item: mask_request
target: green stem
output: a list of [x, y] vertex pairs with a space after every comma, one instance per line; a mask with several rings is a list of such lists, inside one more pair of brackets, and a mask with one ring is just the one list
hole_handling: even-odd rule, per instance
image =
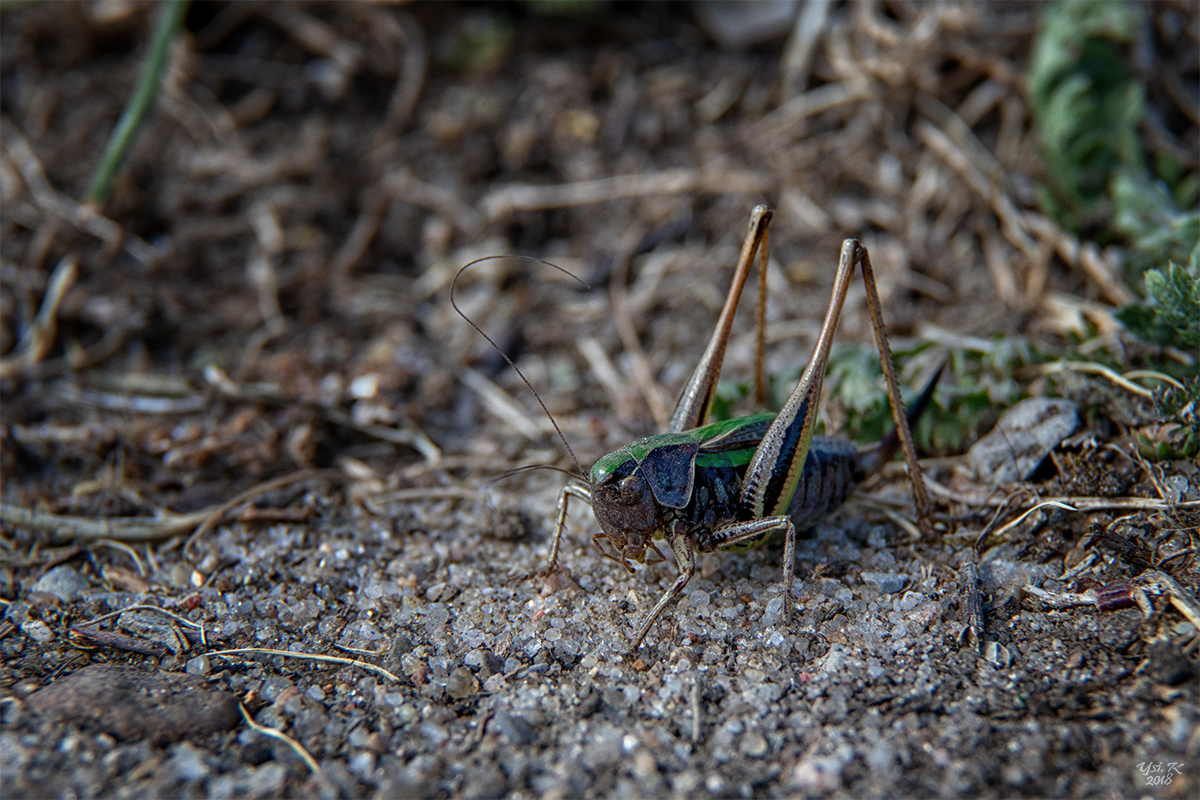
[[108, 199], [114, 178], [124, 159], [135, 133], [156, 95], [169, 60], [170, 44], [183, 22], [190, 0], [163, 0], [162, 9], [150, 48], [144, 63], [139, 83], [109, 140], [104, 157], [94, 175], [86, 197], [86, 202], [100, 206]]

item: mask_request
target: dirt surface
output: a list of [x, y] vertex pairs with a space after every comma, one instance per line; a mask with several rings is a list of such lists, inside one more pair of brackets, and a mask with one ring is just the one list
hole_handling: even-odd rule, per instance
[[[716, 24], [689, 4], [610, 4], [556, 15], [534, 4], [193, 4], [154, 108], [103, 208], [79, 205], [138, 75], [157, 12], [114, 1], [6, 6], [0, 18], [2, 440], [0, 789], [5, 797], [94, 796], [599, 797], [1196, 796], [1200, 780], [1196, 613], [1200, 470], [1187, 461], [1146, 463], [1131, 442], [1157, 423], [1150, 401], [1096, 374], [1056, 374], [1024, 361], [957, 440], [925, 441], [937, 531], [917, 532], [904, 470], [891, 465], [798, 545], [795, 618], [782, 620], [781, 546], [701, 557], [697, 575], [632, 657], [630, 636], [678, 571], [670, 562], [626, 572], [591, 545], [596, 525], [583, 503], [572, 504], [558, 570], [543, 576], [563, 474], [541, 470], [495, 479], [518, 465], [573, 466], [533, 396], [448, 302], [454, 271], [479, 255], [519, 253], [545, 258], [587, 280], [584, 287], [546, 266], [511, 259], [482, 262], [459, 277], [457, 304], [519, 363], [583, 464], [662, 427], [715, 322], [752, 205], [772, 204], [768, 371], [791, 376], [811, 352], [844, 236], [870, 247], [905, 386], [916, 386], [949, 354], [939, 407], [971, 377], [964, 364], [1077, 345], [1142, 368], [1150, 351], [1117, 331], [1110, 310], [1131, 297], [1117, 265], [1037, 212], [1038, 147], [1022, 88], [1039, 8], [1013, 4], [833, 4], [826, 17], [741, 49], [718, 49]], [[963, 455], [1017, 395], [1054, 393], [1076, 402], [1083, 424], [1028, 480], [991, 487]], [[1147, 5], [1147, 70], [1158, 145], [1196, 161], [1197, 134], [1158, 79], [1172, 73], [1195, 83], [1195, 4]], [[753, 374], [753, 312], [737, 319], [725, 369], [741, 381]], [[870, 320], [855, 285], [838, 336], [871, 352]], [[833, 399], [824, 422], [833, 430], [854, 411]], [[982, 598], [982, 628], [971, 630], [973, 598]]]

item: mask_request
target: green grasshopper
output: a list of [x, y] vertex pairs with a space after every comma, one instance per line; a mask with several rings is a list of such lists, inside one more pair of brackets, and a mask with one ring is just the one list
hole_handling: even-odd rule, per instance
[[[897, 438], [907, 464], [919, 519], [928, 526], [928, 498], [903, 408], [868, 252], [856, 239], [844, 240], [831, 300], [811, 359], [780, 413], [763, 414], [706, 424], [736, 310], [756, 254], [761, 254], [756, 382], [763, 395], [761, 369], [769, 207], [754, 207], [731, 287], [708, 346], [684, 389], [666, 433], [643, 438], [597, 460], [584, 481], [569, 481], [560, 496], [546, 573], [555, 569], [571, 496], [588, 502], [602, 531], [591, 538], [602, 554], [633, 573], [630, 561], [647, 564], [647, 550], [666, 560], [654, 541], [665, 538], [681, 573], [640, 624], [630, 650], [635, 653], [667, 606], [679, 596], [696, 571], [696, 553], [749, 548], [783, 532], [783, 620], [791, 619], [796, 533], [812, 528], [822, 517], [842, 504], [860, 481], [893, 455]], [[814, 436], [819, 399], [833, 336], [856, 265], [861, 265], [869, 307], [896, 425], [892, 438], [865, 454], [844, 439]], [[934, 376], [909, 415], [915, 420], [929, 400], [938, 375]], [[569, 453], [583, 472], [567, 441], [558, 431]], [[603, 546], [604, 539], [614, 547], [615, 555]]]

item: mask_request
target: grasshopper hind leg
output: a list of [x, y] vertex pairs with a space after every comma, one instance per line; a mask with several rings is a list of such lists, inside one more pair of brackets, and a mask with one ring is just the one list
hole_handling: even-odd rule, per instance
[[865, 286], [867, 303], [871, 316], [895, 425], [895, 429], [909, 474], [919, 527], [927, 533], [933, 529], [928, 493], [919, 465], [911, 432], [901, 396], [885, 325], [882, 314], [882, 305], [879, 297], [873, 270], [867, 249], [862, 247], [860, 265]]

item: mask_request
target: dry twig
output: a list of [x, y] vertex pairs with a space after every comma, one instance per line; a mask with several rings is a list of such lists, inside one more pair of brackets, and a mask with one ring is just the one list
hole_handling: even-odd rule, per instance
[[695, 192], [710, 194], [737, 194], [760, 195], [773, 187], [774, 181], [767, 176], [757, 172], [718, 170], [677, 169], [642, 175], [626, 175], [575, 183], [543, 186], [516, 184], [501, 187], [488, 193], [479, 203], [483, 216], [490, 220], [500, 219], [516, 212], [592, 204], [627, 198]]
[[18, 374], [30, 372], [44, 357], [52, 345], [56, 336], [58, 310], [64, 296], [76, 281], [78, 260], [75, 256], [71, 255], [61, 260], [51, 275], [48, 286], [36, 318], [25, 332], [15, 354], [0, 360], [0, 379], [12, 377]]

